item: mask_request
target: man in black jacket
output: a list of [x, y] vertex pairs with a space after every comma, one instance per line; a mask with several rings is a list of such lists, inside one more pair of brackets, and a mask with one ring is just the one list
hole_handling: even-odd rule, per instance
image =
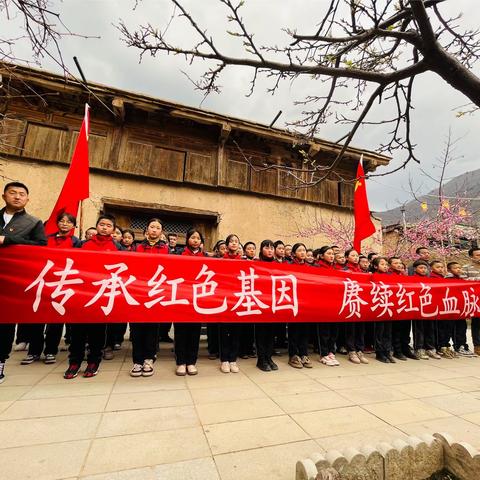
[[[2, 197], [5, 203], [5, 207], [0, 210], [0, 247], [11, 245], [47, 245], [47, 241], [42, 221], [26, 213], [25, 207], [29, 199], [29, 192], [27, 186], [19, 182], [12, 182], [5, 185]], [[5, 374], [5, 362], [8, 358], [11, 350], [15, 332], [15, 324], [11, 323], [7, 324], [0, 324], [0, 383], [4, 382]]]

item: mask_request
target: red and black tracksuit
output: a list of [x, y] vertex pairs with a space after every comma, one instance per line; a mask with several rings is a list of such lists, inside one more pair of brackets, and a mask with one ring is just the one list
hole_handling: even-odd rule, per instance
[[[49, 324], [30, 324], [29, 344], [28, 355], [40, 356], [42, 352], [46, 355], [50, 354], [57, 355], [58, 351], [58, 347], [62, 336], [64, 325], [63, 323], [53, 323]], [[65, 236], [57, 233], [47, 236], [47, 246], [51, 248], [66, 249], [81, 247], [81, 241], [76, 236], [70, 235]]]
[[[159, 338], [159, 322], [147, 322], [145, 323], [130, 323], [130, 330], [132, 346], [132, 359], [134, 364], [142, 365], [146, 359], [155, 360], [158, 348]], [[137, 253], [165, 254], [169, 255], [169, 250], [167, 245], [164, 241], [160, 241], [153, 244], [146, 240], [138, 244], [136, 250]]]
[[[198, 358], [199, 345], [201, 330], [201, 322], [174, 322], [174, 348], [177, 365], [195, 365]], [[181, 254], [183, 256], [204, 257], [207, 255], [200, 250], [194, 251], [187, 247], [186, 247]]]
[[[100, 364], [102, 357], [102, 351], [105, 345], [106, 337], [106, 323], [101, 323], [95, 322], [93, 323], [77, 323], [71, 324], [71, 343], [69, 349], [69, 363], [72, 364], [80, 365], [84, 358], [86, 346], [88, 345], [87, 364]], [[82, 244], [81, 248], [90, 251], [115, 251], [122, 250], [122, 247], [109, 236], [96, 234]]]
[[[345, 346], [348, 352], [359, 352], [357, 351], [363, 352], [365, 347], [365, 322], [358, 321], [360, 322], [345, 322], [344, 326], [345, 328]], [[342, 270], [357, 273], [364, 273], [359, 267], [358, 263], [348, 262]]]
[[[414, 350], [424, 349], [425, 350], [436, 350], [436, 321], [432, 320], [422, 320], [413, 320], [412, 323], [413, 334]], [[420, 282], [429, 277], [421, 275], [415, 274], [412, 276]]]
[[[400, 357], [403, 355], [411, 356], [411, 352], [410, 341], [411, 341], [410, 334], [412, 326], [412, 320], [394, 320], [392, 327], [392, 344], [394, 355]], [[406, 275], [406, 274], [400, 272], [394, 271], [390, 271], [390, 275], [402, 277]], [[402, 279], [398, 279], [399, 283]]]
[[[335, 353], [336, 344], [339, 330], [339, 326], [337, 322], [317, 322], [317, 329], [320, 357], [326, 356], [330, 353]], [[323, 260], [319, 260], [316, 265], [322, 269], [322, 273], [326, 274], [330, 271], [335, 270], [335, 264], [326, 262]]]
[[[296, 355], [300, 357], [308, 356], [308, 345], [310, 330], [310, 323], [305, 323], [293, 322], [288, 324], [288, 352], [290, 358]], [[292, 264], [302, 266], [309, 266], [305, 262], [301, 262], [294, 258]]]
[[[239, 355], [240, 344], [241, 326], [243, 324], [237, 323], [219, 323], [219, 353], [221, 362], [230, 362], [228, 363], [236, 362]], [[236, 254], [231, 254], [227, 252], [223, 258], [233, 260], [240, 260], [242, 255]]]

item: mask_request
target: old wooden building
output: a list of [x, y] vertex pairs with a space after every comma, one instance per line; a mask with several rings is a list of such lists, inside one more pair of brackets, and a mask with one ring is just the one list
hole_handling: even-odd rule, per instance
[[[291, 190], [292, 178], [284, 171], [273, 169], [259, 170], [255, 167], [274, 164], [301, 167], [303, 158], [299, 151], [307, 151], [318, 163], [329, 164], [341, 147], [331, 142], [319, 140], [305, 144], [286, 131], [181, 105], [140, 94], [91, 83], [88, 91], [81, 83], [44, 71], [17, 66], [7, 68], [0, 66], [2, 85], [0, 89], [0, 173], [6, 181], [13, 179], [25, 182], [31, 189], [30, 212], [42, 218], [47, 218], [62, 186], [81, 123], [85, 101], [91, 105], [90, 163], [91, 167], [90, 199], [84, 202], [81, 224], [82, 231], [94, 224], [100, 211], [116, 214], [121, 226], [134, 228], [140, 236], [148, 218], [157, 215], [164, 221], [166, 231], [178, 233], [181, 239], [192, 225], [205, 232], [207, 247], [233, 231], [243, 240], [259, 241], [265, 238], [295, 241], [298, 230], [309, 227], [316, 217], [334, 214], [340, 218], [352, 215], [353, 185], [329, 179], [309, 189]], [[353, 178], [359, 157], [363, 152], [366, 169], [370, 172], [380, 165], [386, 165], [389, 159], [371, 152], [350, 148], [338, 171], [346, 178]], [[323, 239], [314, 237], [305, 243], [317, 246]]]

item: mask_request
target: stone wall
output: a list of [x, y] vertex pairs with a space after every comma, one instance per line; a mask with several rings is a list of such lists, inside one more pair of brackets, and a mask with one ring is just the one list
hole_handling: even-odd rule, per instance
[[428, 480], [431, 475], [444, 469], [449, 471], [461, 480], [471, 480], [480, 479], [480, 453], [468, 444], [461, 442], [456, 442], [446, 433], [432, 435], [425, 435], [420, 438], [412, 436], [404, 440], [397, 440], [391, 443], [381, 443], [374, 448], [367, 445], [358, 449], [350, 448], [342, 452], [330, 451], [325, 454], [314, 454], [310, 458], [299, 461], [296, 466], [296, 480]]

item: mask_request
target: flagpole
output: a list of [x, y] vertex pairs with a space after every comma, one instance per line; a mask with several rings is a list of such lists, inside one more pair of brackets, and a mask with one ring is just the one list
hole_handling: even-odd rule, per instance
[[79, 239], [81, 240], [83, 236], [83, 200], [81, 200], [79, 206], [79, 223], [78, 221], [79, 227]]

